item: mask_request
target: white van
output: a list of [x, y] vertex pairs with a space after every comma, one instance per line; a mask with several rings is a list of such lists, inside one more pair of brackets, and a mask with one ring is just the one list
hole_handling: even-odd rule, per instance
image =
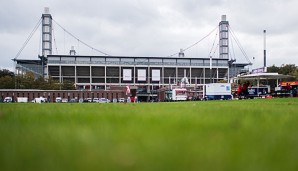
[[36, 103], [43, 103], [47, 101], [47, 99], [42, 97], [38, 97], [40, 98], [36, 98], [31, 102]]

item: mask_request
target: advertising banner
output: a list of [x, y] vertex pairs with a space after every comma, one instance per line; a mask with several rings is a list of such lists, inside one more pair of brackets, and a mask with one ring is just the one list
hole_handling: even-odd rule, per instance
[[146, 69], [138, 69], [138, 81], [146, 81]]
[[132, 79], [132, 70], [130, 69], [123, 69], [123, 80], [126, 81], [131, 81]]
[[153, 69], [152, 72], [152, 81], [160, 81], [160, 70], [158, 69]]

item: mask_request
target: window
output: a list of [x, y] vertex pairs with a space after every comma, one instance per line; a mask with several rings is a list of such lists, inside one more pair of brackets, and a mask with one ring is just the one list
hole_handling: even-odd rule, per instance
[[224, 38], [228, 38], [228, 32], [221, 32], [220, 34], [221, 36], [219, 37]]
[[151, 58], [150, 57], [149, 62], [156, 63], [162, 63], [162, 59], [158, 58], [154, 59], [156, 58]]
[[204, 64], [205, 66], [210, 65], [210, 60], [204, 60]]
[[197, 63], [195, 64], [203, 63], [203, 60], [191, 59], [191, 63], [193, 64]]
[[121, 61], [124, 62], [134, 62], [134, 58], [121, 58]]
[[50, 18], [46, 17], [44, 19], [44, 24], [50, 24]]
[[104, 62], [105, 60], [105, 58], [95, 57], [91, 57], [91, 61], [100, 61]]
[[221, 40], [220, 41], [220, 46], [228, 46], [228, 39], [223, 39]]
[[106, 58], [106, 61], [109, 62], [119, 62], [120, 60], [120, 58]]
[[44, 32], [50, 32], [50, 27], [49, 26], [45, 26], [44, 28]]
[[228, 53], [228, 48], [227, 47], [223, 47], [222, 52], [223, 53]]
[[76, 57], [76, 61], [82, 61], [85, 62], [83, 61], [88, 62], [90, 61], [90, 58], [88, 57]]
[[148, 62], [148, 59], [146, 58], [137, 58], [136, 57], [135, 62]]
[[222, 30], [227, 31], [228, 29], [228, 25], [226, 24], [222, 24], [220, 28]]
[[50, 46], [49, 42], [44, 42], [44, 46], [47, 50], [48, 48], [49, 50]]
[[189, 64], [190, 62], [190, 60], [188, 59], [177, 59], [177, 63], [181, 63], [179, 64], [184, 63]]
[[176, 59], [164, 59], [164, 63], [176, 63]]
[[48, 34], [44, 34], [43, 37], [44, 35], [44, 40], [47, 41], [51, 40], [50, 39], [50, 35]]

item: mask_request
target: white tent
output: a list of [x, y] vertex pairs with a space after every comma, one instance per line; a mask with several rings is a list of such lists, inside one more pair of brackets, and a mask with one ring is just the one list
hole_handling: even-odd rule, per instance
[[277, 82], [276, 85], [278, 85], [278, 80], [281, 79], [286, 78], [290, 78], [291, 76], [275, 73], [255, 73], [253, 74], [241, 75], [236, 78], [239, 80], [257, 80], [257, 84], [259, 87], [259, 81], [262, 80], [275, 80], [275, 78]]

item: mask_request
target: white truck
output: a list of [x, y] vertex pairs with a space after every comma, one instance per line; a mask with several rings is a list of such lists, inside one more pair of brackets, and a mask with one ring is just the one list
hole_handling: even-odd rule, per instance
[[175, 101], [186, 101], [187, 99], [187, 89], [181, 88], [175, 88], [173, 89], [172, 90], [172, 99], [170, 100]]
[[231, 86], [231, 84], [229, 83], [213, 83], [209, 84], [206, 84], [205, 87], [205, 99], [212, 100], [225, 100], [232, 99]]
[[17, 97], [17, 102], [20, 103], [27, 103], [28, 101], [28, 97]]

